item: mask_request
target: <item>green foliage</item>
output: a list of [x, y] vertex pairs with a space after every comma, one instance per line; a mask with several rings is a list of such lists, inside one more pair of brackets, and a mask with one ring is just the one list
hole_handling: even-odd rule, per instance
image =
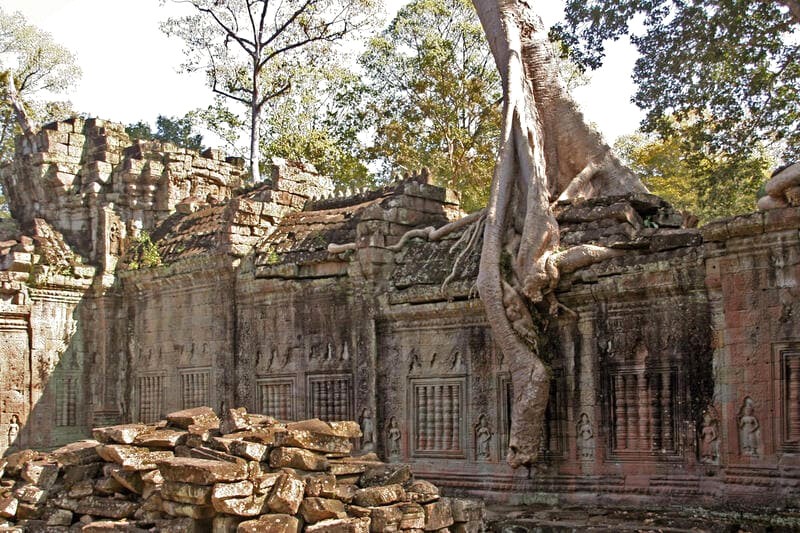
[[131, 258], [128, 263], [129, 270], [137, 270], [141, 268], [150, 268], [158, 266], [162, 264], [162, 260], [156, 244], [152, 241], [150, 236], [146, 231], [142, 231], [139, 236], [133, 239], [132, 245], [129, 252]]
[[262, 151], [266, 156], [273, 156], [313, 163], [321, 174], [331, 177], [339, 188], [353, 187], [357, 188], [373, 185], [374, 181], [367, 168], [362, 162], [363, 151], [357, 137], [343, 127], [331, 102], [334, 96], [356, 81], [355, 75], [347, 70], [337, 66], [332, 60], [329, 64], [303, 68], [305, 73], [296, 75], [297, 82], [289, 95], [273, 105], [265, 115]]
[[6, 199], [4, 194], [2, 194], [2, 187], [0, 187], [0, 219], [6, 218], [10, 218], [9, 206]]
[[325, 57], [333, 43], [370, 23], [375, 0], [287, 0], [280, 2], [265, 0], [187, 0], [183, 2], [193, 7], [194, 15], [168, 19], [161, 27], [167, 35], [179, 37], [186, 45], [186, 62], [181, 66], [187, 72], [200, 71], [205, 72], [212, 91], [223, 99], [243, 105], [247, 118], [240, 121], [247, 124], [250, 143], [251, 172], [256, 179], [259, 175], [259, 160], [260, 120], [266, 105], [290, 92], [295, 81], [294, 76], [303, 65], [314, 65]]
[[647, 132], [657, 132], [665, 140], [680, 134], [690, 143], [710, 153], [725, 154], [755, 150], [760, 146], [782, 150], [785, 160], [800, 158], [800, 63], [797, 59], [800, 48], [800, 20], [793, 18], [782, 5], [790, 1], [768, 2], [748, 0], [567, 0], [566, 24], [554, 28], [553, 36], [565, 41], [571, 56], [581, 65], [596, 68], [603, 61], [605, 41], [628, 35], [641, 54], [635, 66], [634, 77], [639, 86], [633, 101], [648, 113], [642, 127]]
[[371, 41], [359, 61], [367, 76], [363, 83], [345, 88], [338, 96], [341, 126], [345, 130], [374, 132], [374, 141], [367, 151], [368, 159], [380, 165], [384, 176], [429, 167], [438, 183], [462, 192], [462, 205], [470, 212], [486, 204], [500, 126], [501, 85], [484, 34], [469, 0], [416, 0], [402, 8], [386, 30]]
[[159, 115], [156, 122], [157, 128], [155, 132], [152, 131], [150, 125], [143, 121], [128, 125], [125, 129], [129, 136], [134, 139], [151, 140], [155, 140], [165, 142], [170, 142], [179, 146], [196, 150], [202, 150], [202, 135], [192, 133], [194, 127], [192, 115], [187, 115], [183, 117], [168, 117], [163, 115]]
[[763, 151], [739, 152], [708, 152], [692, 143], [692, 137], [683, 134], [684, 128], [693, 126], [673, 123], [672, 128], [676, 133], [664, 139], [656, 135], [639, 133], [620, 138], [615, 147], [627, 164], [642, 177], [645, 184], [653, 193], [663, 197], [680, 210], [694, 214], [703, 223], [713, 219], [754, 211], [759, 189], [768, 177], [767, 170], [773, 163]]
[[[25, 103], [28, 112], [35, 121], [42, 122], [62, 119], [72, 115], [71, 104], [63, 102], [50, 102], [39, 99], [42, 95], [62, 92], [71, 87], [80, 76], [81, 72], [75, 61], [75, 56], [67, 49], [53, 41], [51, 35], [28, 23], [21, 13], [8, 13], [0, 9], [0, 71], [12, 70], [18, 95]], [[0, 87], [0, 162], [10, 161], [14, 153], [14, 138], [19, 131], [10, 102], [4, 88]]]

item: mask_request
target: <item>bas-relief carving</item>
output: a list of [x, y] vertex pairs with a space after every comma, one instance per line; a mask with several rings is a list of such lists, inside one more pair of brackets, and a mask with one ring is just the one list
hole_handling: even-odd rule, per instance
[[584, 412], [581, 415], [576, 427], [577, 448], [578, 458], [582, 461], [590, 461], [594, 459], [595, 451], [595, 443], [594, 432], [592, 424], [588, 414]]
[[364, 408], [359, 419], [360, 427], [361, 425], [362, 436], [360, 440], [360, 451], [365, 453], [374, 451], [375, 445], [375, 428], [371, 410], [368, 408]]
[[760, 424], [755, 411], [755, 403], [748, 395], [744, 400], [738, 416], [739, 441], [740, 455], [746, 457], [752, 457], [757, 458], [763, 455]]
[[709, 406], [703, 413], [703, 420], [701, 429], [698, 437], [699, 445], [700, 460], [702, 464], [718, 465], [720, 456], [719, 453], [720, 445], [719, 418], [716, 410], [713, 406]]
[[477, 461], [489, 461], [491, 458], [491, 442], [493, 435], [486, 416], [487, 415], [481, 414], [479, 418], [478, 422], [475, 426], [475, 453]]
[[402, 435], [398, 425], [397, 419], [393, 416], [390, 420], [387, 430], [386, 441], [386, 450], [388, 461], [398, 461], [401, 456], [401, 441]]

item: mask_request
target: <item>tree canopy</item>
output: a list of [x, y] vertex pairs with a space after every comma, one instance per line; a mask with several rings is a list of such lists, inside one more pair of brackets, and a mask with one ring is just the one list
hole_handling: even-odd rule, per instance
[[190, 115], [182, 117], [169, 117], [162, 115], [158, 115], [156, 122], [156, 132], [152, 131], [150, 124], [146, 122], [142, 121], [126, 126], [126, 131], [133, 139], [155, 140], [174, 143], [179, 146], [196, 150], [201, 150], [203, 146], [201, 134], [194, 133], [194, 123]]
[[800, 4], [795, 0], [768, 2], [757, 0], [567, 0], [566, 21], [551, 33], [565, 42], [570, 55], [580, 65], [596, 69], [604, 59], [606, 41], [628, 35], [641, 54], [635, 66], [634, 77], [639, 87], [633, 101], [647, 112], [642, 128], [647, 132], [658, 132], [664, 139], [676, 134], [675, 125], [681, 124], [680, 134], [707, 152], [735, 154], [749, 151], [760, 145], [779, 152], [788, 160], [800, 158], [800, 63], [797, 59], [800, 48]]
[[367, 76], [362, 95], [365, 103], [354, 110], [362, 127], [374, 133], [374, 139], [367, 152], [369, 158], [380, 165], [384, 173], [405, 172], [428, 166], [440, 184], [461, 191], [463, 206], [469, 211], [485, 206], [500, 128], [501, 85], [499, 77], [474, 9], [468, 0], [416, 0], [401, 8], [386, 30], [371, 40], [359, 62]]

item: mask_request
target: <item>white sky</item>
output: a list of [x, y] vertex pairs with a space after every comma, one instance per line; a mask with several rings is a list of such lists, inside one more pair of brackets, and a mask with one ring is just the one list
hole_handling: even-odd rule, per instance
[[[71, 100], [76, 111], [126, 124], [144, 120], [154, 123], [156, 115], [181, 116], [193, 109], [209, 105], [213, 99], [202, 75], [178, 74], [177, 68], [182, 59], [182, 43], [176, 39], [168, 39], [159, 29], [157, 22], [185, 12], [186, 7], [168, 3], [161, 7], [159, 0], [0, 0], [0, 7], [7, 12], [20, 11], [31, 23], [52, 34], [54, 39], [74, 52], [83, 71], [83, 75], [76, 88], [62, 97]], [[609, 142], [636, 129], [643, 114], [629, 101], [635, 87], [630, 77], [637, 52], [628, 44], [615, 43], [608, 48], [606, 66], [592, 74], [591, 84], [575, 91], [574, 95], [589, 121], [597, 124]], [[563, 0], [546, 0], [543, 15], [546, 24], [552, 24], [563, 15]], [[406, 2], [402, 0], [385, 0], [387, 10], [393, 13]]]

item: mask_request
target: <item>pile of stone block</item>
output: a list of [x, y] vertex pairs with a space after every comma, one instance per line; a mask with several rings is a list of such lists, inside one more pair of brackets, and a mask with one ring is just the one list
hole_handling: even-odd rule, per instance
[[382, 463], [374, 454], [352, 455], [352, 439], [362, 436], [357, 422], [325, 422], [315, 419], [286, 424], [264, 415], [249, 414], [243, 409], [230, 409], [221, 421], [210, 408], [202, 407], [173, 413], [157, 424], [132, 424], [94, 429], [94, 440], [77, 441], [47, 454], [30, 450], [17, 451], [0, 460], [0, 531], [105, 531], [322, 532], [337, 533], [410, 531], [477, 532], [482, 529], [483, 507], [479, 502], [441, 497], [435, 485], [414, 478], [408, 465]]

